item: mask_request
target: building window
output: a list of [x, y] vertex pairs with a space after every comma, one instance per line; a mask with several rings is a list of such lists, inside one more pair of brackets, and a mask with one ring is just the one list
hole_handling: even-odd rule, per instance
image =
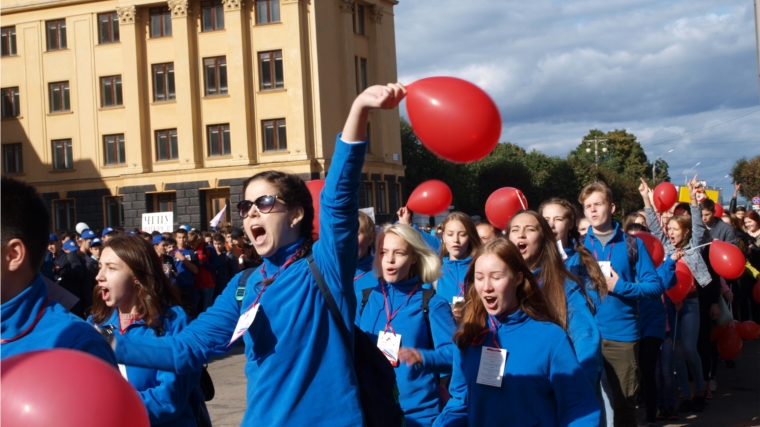
[[280, 22], [280, 9], [279, 0], [257, 0], [255, 4], [256, 6], [256, 24], [264, 24]]
[[111, 13], [99, 14], [98, 17], [99, 43], [102, 44], [115, 43], [120, 41], [119, 34], [119, 22], [117, 13]]
[[18, 117], [20, 114], [19, 89], [18, 87], [13, 87], [9, 88], [2, 88], [2, 118]]
[[360, 208], [365, 208], [374, 207], [374, 195], [373, 186], [372, 182], [365, 181], [362, 186], [361, 190], [363, 194], [363, 198], [364, 202], [363, 206]]
[[224, 29], [224, 12], [221, 0], [213, 0], [211, 1], [205, 1], [201, 3], [202, 17], [202, 31], [211, 31]]
[[264, 151], [274, 151], [287, 150], [287, 143], [285, 119], [280, 119], [276, 120], [266, 120], [262, 122], [263, 126], [264, 144]]
[[151, 38], [156, 38], [170, 36], [172, 35], [171, 15], [168, 7], [156, 7], [150, 9], [150, 30]]
[[354, 32], [361, 35], [365, 35], [365, 6], [357, 4], [355, 9], [354, 24]]
[[377, 195], [376, 209], [377, 213], [388, 213], [387, 206], [386, 182], [376, 182], [376, 197]]
[[8, 174], [23, 173], [23, 165], [22, 148], [21, 143], [15, 143], [13, 144], [4, 144], [3, 147], [4, 173]]
[[204, 59], [204, 69], [205, 91], [206, 96], [228, 94], [226, 59], [225, 57], [217, 57], [215, 58], [208, 58]]
[[101, 99], [102, 107], [119, 106], [123, 104], [122, 95], [122, 89], [121, 76], [110, 76], [101, 78]]
[[13, 56], [17, 54], [16, 43], [16, 30], [14, 25], [10, 27], [5, 27], [1, 29], [1, 46], [2, 56]]
[[403, 199], [403, 192], [402, 185], [399, 181], [396, 184], [397, 191], [397, 195], [398, 207], [406, 206], [405, 205]]
[[119, 196], [114, 197], [105, 197], [105, 203], [106, 225], [110, 227], [124, 227], [124, 219], [123, 198]]
[[164, 130], [156, 131], [157, 158], [159, 161], [164, 160], [172, 160], [178, 158], [178, 150], [177, 133], [176, 129], [170, 129], [168, 130]]
[[356, 82], [357, 86], [357, 94], [362, 93], [368, 87], [367, 70], [367, 59], [365, 58], [355, 57]]
[[50, 112], [57, 112], [70, 111], [69, 82], [58, 82], [54, 83], [49, 83]]
[[125, 156], [124, 134], [117, 134], [115, 135], [104, 135], [105, 165], [117, 165], [126, 163]]
[[260, 74], [260, 91], [284, 88], [283, 66], [282, 59], [282, 51], [273, 51], [269, 52], [264, 52], [259, 54]]
[[177, 221], [176, 206], [176, 193], [159, 193], [154, 196], [153, 202], [154, 212], [173, 212], [174, 219], [175, 225]]
[[223, 124], [221, 125], [216, 125], [208, 126], [207, 130], [208, 150], [209, 156], [229, 155], [231, 153], [230, 142], [230, 131], [229, 124]]
[[75, 200], [57, 200], [53, 202], [54, 220], [55, 222], [54, 227], [56, 232], [67, 231], [75, 229]]
[[53, 158], [53, 164], [54, 170], [60, 170], [73, 169], [72, 139], [65, 139], [61, 140], [52, 140]]
[[65, 18], [60, 20], [50, 21], [46, 21], [47, 35], [47, 50], [50, 51], [63, 49], [67, 49], [66, 26]]
[[175, 99], [175, 91], [174, 76], [173, 63], [165, 63], [163, 64], [157, 64], [153, 65], [153, 98], [154, 102], [159, 101], [171, 100]]

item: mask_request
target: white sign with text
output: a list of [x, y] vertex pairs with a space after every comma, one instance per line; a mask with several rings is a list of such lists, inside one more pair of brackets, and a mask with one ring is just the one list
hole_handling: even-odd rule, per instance
[[156, 213], [146, 213], [142, 214], [142, 223], [141, 230], [150, 233], [154, 231], [165, 232], [173, 232], [174, 222], [173, 212], [158, 212]]

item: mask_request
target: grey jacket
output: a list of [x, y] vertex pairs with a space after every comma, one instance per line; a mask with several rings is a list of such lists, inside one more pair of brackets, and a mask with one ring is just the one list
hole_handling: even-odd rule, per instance
[[[687, 250], [698, 246], [703, 242], [707, 229], [701, 218], [701, 209], [697, 206], [691, 206], [692, 226], [691, 238], [689, 243], [683, 249], [687, 252], [683, 258], [693, 275], [696, 281], [703, 287], [707, 286], [712, 280], [707, 267], [702, 257], [701, 252], [702, 248], [694, 250]], [[652, 208], [645, 208], [648, 226], [651, 233], [661, 241], [665, 249], [666, 257], [676, 252], [676, 248], [670, 243], [670, 240], [662, 229], [660, 225], [659, 219]]]
[[710, 228], [708, 228], [709, 232], [711, 238], [708, 240], [718, 240], [732, 244], [738, 247], [738, 240], [737, 240], [734, 228], [730, 225], [726, 223], [719, 218], [718, 217], [716, 223]]

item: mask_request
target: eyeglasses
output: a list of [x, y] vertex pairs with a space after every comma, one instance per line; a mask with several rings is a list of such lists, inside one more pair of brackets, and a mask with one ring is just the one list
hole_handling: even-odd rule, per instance
[[275, 204], [277, 199], [283, 200], [275, 195], [263, 195], [256, 199], [255, 201], [243, 200], [238, 203], [237, 207], [240, 218], [245, 218], [254, 204], [260, 213], [269, 213], [273, 208]]

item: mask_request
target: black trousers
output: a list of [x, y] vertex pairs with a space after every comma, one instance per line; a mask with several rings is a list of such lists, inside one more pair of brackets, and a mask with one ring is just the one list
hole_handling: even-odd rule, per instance
[[639, 366], [641, 373], [641, 388], [640, 388], [646, 409], [646, 419], [648, 423], [652, 423], [656, 422], [657, 405], [657, 395], [658, 391], [657, 387], [656, 376], [657, 361], [659, 357], [663, 340], [657, 337], [649, 337], [642, 338], [639, 342]]

